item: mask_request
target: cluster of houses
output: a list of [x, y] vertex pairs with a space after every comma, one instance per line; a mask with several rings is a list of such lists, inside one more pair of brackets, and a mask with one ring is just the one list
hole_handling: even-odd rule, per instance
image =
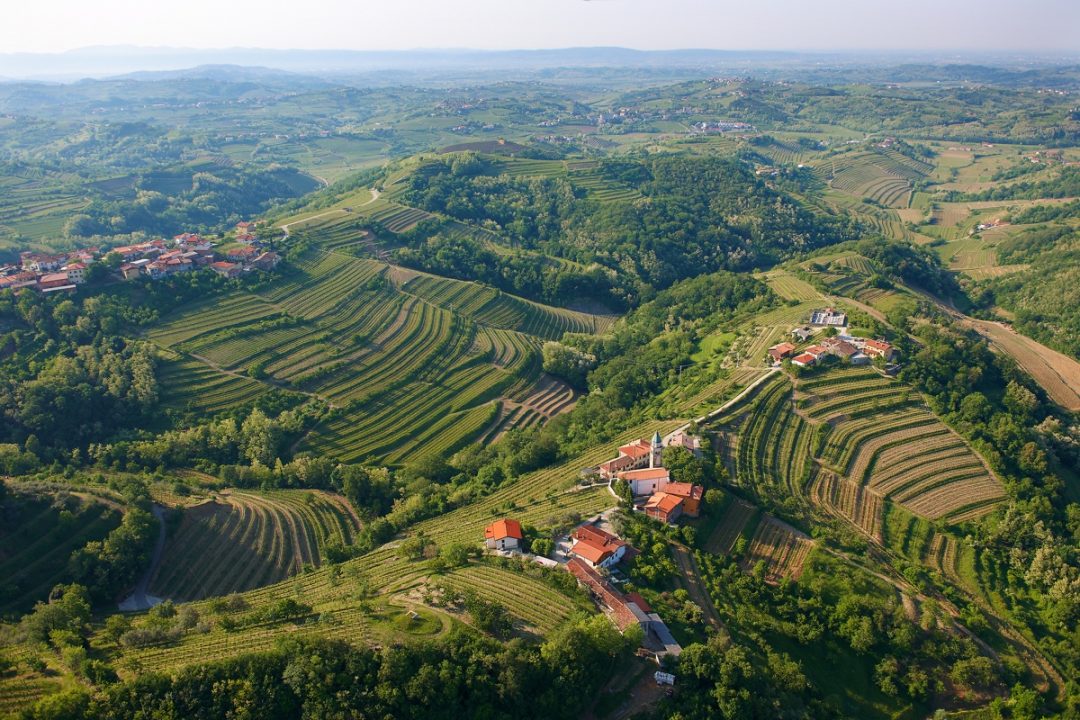
[[71, 292], [85, 282], [88, 267], [109, 253], [120, 256], [119, 274], [124, 280], [145, 277], [153, 280], [206, 267], [226, 277], [236, 277], [249, 270], [269, 271], [275, 268], [281, 260], [280, 256], [259, 246], [254, 222], [239, 222], [236, 227], [236, 239], [239, 244], [222, 253], [216, 253], [212, 241], [193, 233], [183, 233], [174, 237], [171, 244], [160, 238], [104, 251], [98, 248], [87, 248], [64, 253], [53, 254], [27, 251], [20, 254], [19, 264], [0, 266], [0, 290], [30, 288], [46, 293]]
[[52, 254], [27, 251], [20, 253], [19, 265], [0, 266], [0, 290], [27, 288], [34, 289], [46, 294], [72, 292], [79, 285], [85, 282], [87, 267], [97, 259], [98, 251], [95, 247], [66, 253]]
[[[661, 618], [637, 592], [625, 593], [615, 587], [609, 578], [608, 570], [636, 550], [615, 535], [590, 522], [577, 527], [570, 535], [571, 547], [565, 554], [565, 567], [589, 593], [593, 599], [608, 615], [621, 632], [637, 624], [644, 632], [646, 646], [657, 656], [667, 654], [677, 655], [681, 653], [681, 647], [671, 634]], [[503, 552], [521, 552], [524, 538], [522, 526], [517, 519], [500, 519], [486, 526], [483, 540], [488, 549]], [[544, 557], [545, 564], [557, 564]]]
[[834, 357], [853, 365], [866, 365], [879, 358], [887, 362], [893, 362], [897, 353], [890, 343], [884, 340], [854, 336], [846, 333], [847, 316], [832, 307], [811, 312], [810, 325], [820, 329], [831, 327], [840, 331], [835, 336], [823, 338], [817, 343], [801, 349], [795, 343], [804, 343], [814, 336], [816, 331], [810, 327], [799, 327], [792, 330], [793, 342], [782, 342], [767, 349], [767, 360], [774, 365], [778, 365], [788, 358], [796, 367], [809, 367], [829, 357]]
[[280, 261], [280, 255], [260, 248], [255, 233], [256, 223], [243, 221], [236, 225], [236, 239], [239, 244], [222, 253], [215, 252], [213, 242], [194, 233], [183, 233], [174, 237], [172, 248], [163, 240], [153, 240], [135, 245], [115, 248], [111, 251], [120, 254], [123, 260], [120, 271], [125, 280], [144, 276], [154, 280], [208, 266], [215, 272], [229, 278], [237, 277], [248, 270], [272, 270]]
[[[639, 439], [618, 448], [618, 456], [597, 467], [600, 478], [610, 482], [618, 480], [627, 484], [634, 499], [634, 508], [647, 516], [665, 523], [673, 523], [683, 516], [697, 517], [700, 512], [704, 489], [698, 485], [673, 481], [669, 471], [663, 466], [662, 457], [664, 444], [657, 431], [651, 440]], [[696, 454], [700, 452], [700, 440], [682, 431], [677, 431], [667, 438], [667, 447], [683, 447]]]

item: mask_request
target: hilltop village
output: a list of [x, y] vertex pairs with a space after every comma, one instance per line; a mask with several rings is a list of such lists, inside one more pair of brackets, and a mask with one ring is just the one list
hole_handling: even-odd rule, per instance
[[[550, 556], [525, 553], [526, 534], [519, 520], [508, 518], [498, 519], [484, 529], [484, 545], [490, 551], [505, 555], [524, 554], [541, 565], [563, 568], [573, 575], [621, 632], [635, 625], [641, 628], [643, 635], [643, 650], [658, 662], [666, 655], [678, 656], [682, 649], [660, 616], [638, 592], [622, 592], [618, 587], [628, 579], [618, 568], [624, 559], [632, 559], [639, 552], [613, 532], [609, 510], [578, 526], [558, 542]], [[641, 438], [619, 447], [617, 456], [596, 467], [584, 469], [583, 476], [603, 480], [614, 498], [623, 499], [622, 491], [629, 494], [631, 511], [666, 524], [675, 524], [681, 517], [698, 518], [702, 509], [704, 490], [702, 486], [673, 480], [670, 471], [663, 466], [664, 448], [681, 447], [697, 456], [701, 454], [701, 441], [682, 428], [662, 439], [658, 431], [649, 439]]]
[[20, 252], [18, 264], [0, 266], [0, 291], [28, 288], [48, 295], [74, 292], [82, 284], [95, 277], [129, 280], [140, 278], [157, 280], [177, 274], [207, 268], [227, 278], [234, 278], [252, 270], [267, 271], [274, 269], [282, 259], [277, 253], [267, 248], [254, 233], [257, 223], [242, 221], [236, 225], [235, 231], [222, 241], [186, 232], [175, 236], [171, 242], [159, 238], [135, 244], [110, 248], [89, 247], [61, 253]]

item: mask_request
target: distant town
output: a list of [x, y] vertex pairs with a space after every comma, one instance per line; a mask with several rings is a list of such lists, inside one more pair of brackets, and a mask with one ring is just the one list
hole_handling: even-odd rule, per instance
[[256, 222], [242, 221], [223, 239], [213, 239], [188, 232], [177, 235], [170, 242], [164, 239], [155, 239], [131, 245], [108, 248], [89, 247], [56, 254], [28, 251], [20, 252], [19, 263], [0, 266], [0, 290], [15, 290], [27, 288], [46, 294], [74, 292], [92, 276], [91, 266], [102, 266], [101, 277], [111, 275], [117, 279], [130, 280], [141, 278], [157, 280], [177, 274], [207, 268], [227, 278], [234, 278], [251, 271], [269, 271], [277, 266], [281, 258], [276, 252], [266, 249], [255, 234]]

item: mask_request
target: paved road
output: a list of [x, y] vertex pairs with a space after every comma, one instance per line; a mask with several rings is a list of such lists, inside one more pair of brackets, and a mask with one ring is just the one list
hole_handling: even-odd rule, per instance
[[166, 527], [164, 517], [164, 508], [155, 504], [152, 508], [152, 513], [159, 524], [159, 531], [152, 554], [149, 567], [140, 579], [131, 595], [118, 604], [121, 611], [129, 612], [146, 610], [162, 602], [162, 599], [148, 594], [148, 585], [159, 565], [162, 557], [166, 540]]

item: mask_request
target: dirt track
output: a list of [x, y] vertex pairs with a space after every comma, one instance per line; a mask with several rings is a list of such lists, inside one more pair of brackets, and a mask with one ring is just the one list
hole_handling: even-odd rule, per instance
[[991, 345], [1011, 357], [1041, 385], [1055, 402], [1073, 412], [1080, 411], [1080, 363], [1069, 357], [1016, 332], [1002, 323], [974, 319], [964, 316], [961, 321], [966, 325], [973, 328], [990, 341]]

